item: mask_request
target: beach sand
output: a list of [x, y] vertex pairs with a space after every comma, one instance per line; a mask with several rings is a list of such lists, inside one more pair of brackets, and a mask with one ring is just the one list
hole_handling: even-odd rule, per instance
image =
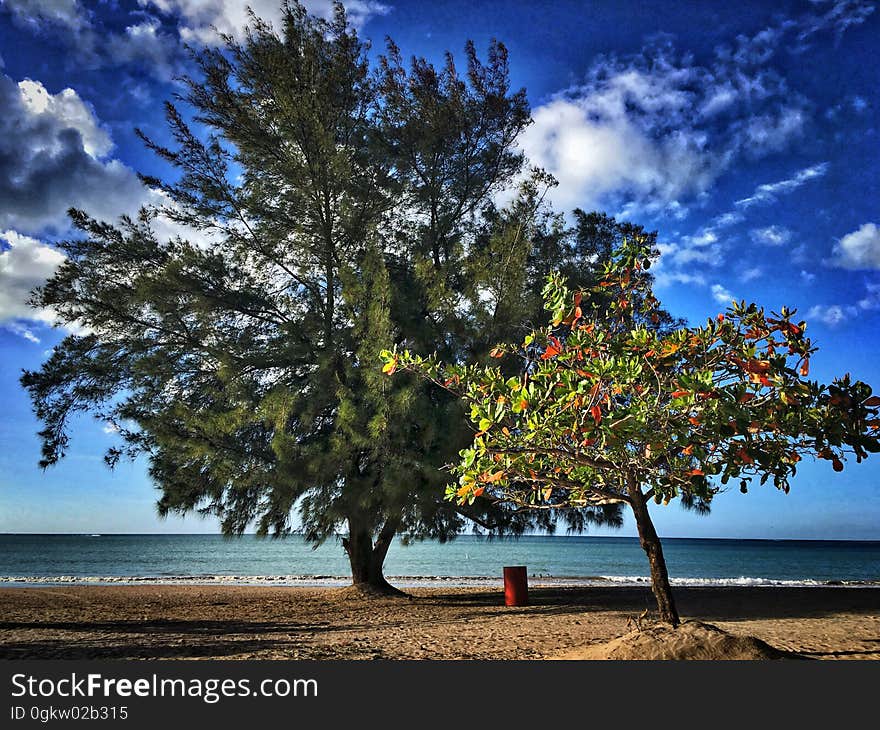
[[[420, 588], [410, 590], [411, 598], [362, 598], [343, 589], [228, 586], [150, 586], [90, 586], [0, 589], [0, 658], [281, 659], [544, 659], [617, 637], [634, 628], [630, 621], [654, 604], [649, 589], [638, 587], [580, 588], [532, 588], [528, 607], [504, 607], [501, 589], [469, 588]], [[820, 659], [880, 659], [880, 588], [770, 588], [676, 588], [681, 617], [706, 621], [735, 634], [756, 636], [777, 648]]]

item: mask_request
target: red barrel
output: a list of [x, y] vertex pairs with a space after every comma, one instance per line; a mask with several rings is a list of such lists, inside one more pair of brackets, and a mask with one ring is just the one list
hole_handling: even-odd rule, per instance
[[526, 566], [505, 566], [503, 570], [505, 601], [505, 606], [523, 606], [528, 605], [528, 592], [527, 571]]

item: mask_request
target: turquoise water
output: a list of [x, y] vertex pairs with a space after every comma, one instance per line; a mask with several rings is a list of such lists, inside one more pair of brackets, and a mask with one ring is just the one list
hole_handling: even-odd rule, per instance
[[[283, 539], [227, 538], [217, 535], [0, 535], [0, 583], [35, 584], [88, 582], [233, 583], [265, 583], [299, 585], [341, 585], [347, 582], [348, 564], [340, 544], [332, 539], [315, 551], [297, 535]], [[549, 583], [639, 583], [648, 577], [647, 561], [635, 538], [611, 537], [526, 536], [517, 540], [492, 540], [464, 535], [451, 543], [422, 542], [407, 546], [392, 544], [386, 563], [386, 575], [399, 585], [470, 584], [500, 582], [504, 565], [525, 565], [534, 581]], [[667, 539], [663, 542], [669, 570], [674, 583], [759, 585], [768, 584], [814, 585], [831, 582], [880, 583], [880, 542]]]

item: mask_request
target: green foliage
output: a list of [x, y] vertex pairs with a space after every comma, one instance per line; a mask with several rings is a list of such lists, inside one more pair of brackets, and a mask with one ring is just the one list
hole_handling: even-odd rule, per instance
[[[509, 89], [507, 51], [493, 42], [483, 63], [468, 43], [465, 74], [460, 76], [450, 56], [441, 70], [418, 58], [407, 67], [392, 42], [374, 66], [340, 6], [331, 22], [312, 18], [299, 4], [288, 4], [277, 32], [254, 16], [245, 39], [196, 53], [197, 76], [185, 80], [181, 108], [168, 103], [169, 147], [141, 135], [148, 147], [176, 171], [172, 179], [143, 178], [167, 196], [168, 205], [112, 224], [70, 211], [81, 237], [60, 244], [68, 259], [34, 298], [35, 306], [51, 308], [81, 334], [67, 336], [40, 370], [22, 376], [42, 424], [43, 467], [64, 457], [72, 414], [87, 411], [119, 428], [120, 443], [107, 451], [107, 463], [144, 455], [160, 492], [160, 513], [197, 511], [220, 517], [225, 533], [240, 533], [254, 523], [262, 535], [287, 532], [293, 510], [298, 508], [306, 537], [317, 544], [341, 528], [368, 536], [453, 537], [469, 519], [491, 533], [553, 528], [560, 516], [576, 531], [592, 520], [620, 524], [619, 510], [593, 507], [529, 513], [477, 497], [462, 504], [442, 500], [446, 464], [471, 441], [459, 398], [415, 380], [387, 380], [374, 366], [380, 351], [403, 347], [438, 352], [450, 362], [485, 361], [494, 342], [521, 337], [528, 322], [542, 317], [544, 278], [555, 267], [584, 283], [595, 280], [597, 266], [622, 236], [642, 230], [600, 214], [577, 212], [573, 229], [542, 205], [553, 178], [533, 170], [505, 209], [495, 208], [491, 195], [512, 182], [524, 163], [513, 142], [530, 120], [524, 92]], [[157, 215], [181, 226], [181, 237], [158, 236]], [[672, 321], [665, 313], [647, 327], [662, 328]], [[520, 366], [512, 361], [504, 370], [512, 378]]]
[[[543, 293], [552, 324], [529, 333], [519, 342], [497, 346], [492, 353], [502, 365], [444, 365], [437, 356], [422, 357], [406, 351], [383, 351], [384, 371], [411, 370], [465, 399], [475, 434], [454, 469], [458, 482], [447, 486], [446, 498], [463, 504], [484, 497], [534, 510], [632, 503], [634, 485], [645, 490], [644, 497], [665, 504], [679, 496], [684, 505], [706, 510], [717, 492], [730, 482], [745, 491], [754, 479], [787, 492], [799, 461], [806, 455], [828, 460], [837, 472], [850, 457], [857, 462], [878, 451], [878, 399], [869, 386], [846, 375], [827, 385], [808, 379], [810, 357], [817, 351], [805, 334], [806, 323], [794, 321], [795, 311], [784, 308], [776, 315], [743, 301], [699, 327], [650, 328], [662, 314], [644, 272], [651, 262], [651, 244], [634, 235], [613, 251], [598, 282], [573, 294], [558, 273], [548, 277]], [[502, 364], [512, 359], [518, 362], [517, 375], [506, 375]]]
[[[161, 494], [160, 512], [196, 510], [221, 517], [225, 533], [239, 533], [255, 521], [261, 533], [284, 533], [295, 505], [299, 505], [306, 536], [318, 543], [347, 523], [350, 531], [447, 537], [462, 529], [462, 510], [442, 501], [442, 464], [461, 447], [463, 437], [457, 400], [418, 383], [388, 382], [373, 366], [379, 350], [407, 339], [457, 352], [470, 343], [462, 281], [450, 281], [449, 272], [461, 269], [466, 246], [484, 226], [476, 212], [489, 204], [489, 195], [517, 173], [522, 162], [512, 143], [529, 118], [524, 92], [508, 90], [506, 50], [495, 42], [484, 65], [467, 45], [467, 78], [460, 78], [450, 60], [440, 73], [420, 58], [406, 70], [393, 43], [374, 69], [340, 5], [331, 21], [314, 18], [299, 4], [289, 3], [277, 32], [254, 16], [243, 41], [196, 52], [197, 76], [185, 80], [184, 109], [166, 105], [172, 145], [167, 148], [142, 135], [148, 147], [177, 171], [173, 180], [143, 179], [167, 195], [168, 205], [114, 225], [71, 211], [82, 237], [60, 244], [68, 259], [34, 298], [34, 305], [53, 308], [64, 322], [79, 324], [81, 334], [68, 336], [39, 371], [25, 373], [22, 380], [43, 423], [43, 467], [65, 455], [71, 414], [84, 410], [119, 426], [122, 443], [107, 454], [108, 464], [145, 454]], [[158, 214], [199, 234], [165, 240], [155, 233]]]

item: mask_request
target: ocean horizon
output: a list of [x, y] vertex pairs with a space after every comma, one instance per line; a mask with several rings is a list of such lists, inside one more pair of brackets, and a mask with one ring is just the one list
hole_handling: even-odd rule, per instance
[[[350, 583], [347, 559], [337, 536], [314, 549], [298, 534], [280, 538], [260, 538], [250, 533], [236, 538], [213, 534], [125, 534], [121, 533], [35, 534], [0, 533], [0, 585], [33, 586], [68, 584], [152, 584], [340, 586]], [[533, 585], [637, 585], [649, 582], [647, 560], [636, 537], [564, 535], [526, 535], [516, 539], [462, 535], [446, 544], [428, 540], [405, 545], [395, 539], [385, 564], [385, 574], [391, 582], [402, 587], [427, 586], [500, 586], [504, 565], [525, 565]], [[664, 538], [663, 544], [672, 584], [695, 586], [761, 586], [880, 585], [880, 540], [831, 540], [700, 538]]]

